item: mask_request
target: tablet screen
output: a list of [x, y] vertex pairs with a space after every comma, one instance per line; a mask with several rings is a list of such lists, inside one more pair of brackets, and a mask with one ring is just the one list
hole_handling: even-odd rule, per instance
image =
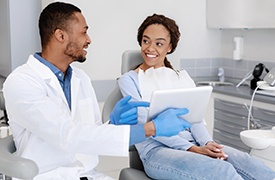
[[148, 115], [148, 120], [154, 119], [158, 114], [165, 110], [169, 108], [187, 108], [190, 112], [180, 117], [191, 123], [196, 123], [201, 122], [204, 118], [207, 108], [211, 96], [212, 90], [212, 86], [199, 86], [201, 87], [187, 88], [179, 89], [161, 90], [157, 90], [152, 93], [150, 105]]

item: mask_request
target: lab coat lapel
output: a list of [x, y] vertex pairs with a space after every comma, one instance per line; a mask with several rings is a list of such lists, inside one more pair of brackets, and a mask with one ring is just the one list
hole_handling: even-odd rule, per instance
[[79, 77], [78, 78], [74, 71], [73, 69], [73, 72], [71, 82], [71, 109], [73, 117], [76, 110], [77, 98], [78, 92], [79, 94], [80, 81], [81, 81]]
[[44, 82], [54, 89], [62, 98], [63, 102], [67, 104], [67, 101], [63, 91], [59, 82], [57, 78], [53, 72], [46, 66], [39, 61], [32, 55], [30, 55], [27, 63], [33, 70], [37, 75], [43, 79], [44, 79]]

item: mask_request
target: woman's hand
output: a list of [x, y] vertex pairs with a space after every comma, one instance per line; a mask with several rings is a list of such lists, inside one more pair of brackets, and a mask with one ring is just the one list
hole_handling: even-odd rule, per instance
[[222, 148], [223, 148], [223, 146], [217, 143], [213, 142], [209, 142], [204, 146], [200, 147], [196, 146], [195, 145], [189, 148], [188, 151], [189, 151], [201, 154], [206, 155], [210, 157], [224, 160], [227, 159], [228, 155], [226, 155]]

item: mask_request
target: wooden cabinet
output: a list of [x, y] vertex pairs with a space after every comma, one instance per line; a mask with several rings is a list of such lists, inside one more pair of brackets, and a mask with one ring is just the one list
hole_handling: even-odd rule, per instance
[[275, 0], [207, 0], [206, 9], [206, 14], [207, 26], [208, 28], [231, 29], [231, 28], [236, 29], [247, 29], [270, 28], [275, 28]]

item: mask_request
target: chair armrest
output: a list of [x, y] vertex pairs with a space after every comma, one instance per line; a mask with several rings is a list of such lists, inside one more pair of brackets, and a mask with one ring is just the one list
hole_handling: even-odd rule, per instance
[[7, 137], [3, 138], [0, 139], [0, 172], [8, 176], [23, 179], [32, 179], [38, 174], [39, 170], [37, 165], [34, 161], [24, 158], [17, 156], [13, 153], [16, 149], [14, 145], [13, 139], [12, 135]]
[[140, 158], [137, 150], [135, 146], [136, 145], [133, 145], [129, 147], [129, 163], [130, 167], [141, 171], [145, 171], [144, 170], [143, 164]]
[[144, 172], [136, 169], [130, 168], [126, 168], [122, 169], [119, 176], [119, 180], [151, 180]]
[[136, 145], [133, 145], [129, 147], [129, 158], [130, 168], [126, 168], [122, 169], [119, 176], [119, 180], [151, 180], [146, 174], [144, 171], [144, 168], [139, 156], [138, 152], [135, 146]]

